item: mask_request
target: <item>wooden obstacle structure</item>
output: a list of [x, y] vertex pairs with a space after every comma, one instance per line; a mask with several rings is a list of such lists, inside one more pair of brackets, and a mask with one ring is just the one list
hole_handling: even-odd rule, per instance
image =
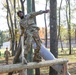
[[66, 75], [67, 69], [67, 64], [68, 60], [66, 59], [57, 59], [55, 60], [50, 60], [37, 63], [35, 62], [31, 62], [26, 65], [27, 64], [18, 63], [20, 64], [14, 64], [4, 65], [0, 66], [0, 73], [5, 73], [12, 72], [19, 71], [27, 69], [33, 69], [37, 68], [46, 67], [52, 66], [58, 64], [63, 64], [64, 68], [64, 72], [63, 75]]

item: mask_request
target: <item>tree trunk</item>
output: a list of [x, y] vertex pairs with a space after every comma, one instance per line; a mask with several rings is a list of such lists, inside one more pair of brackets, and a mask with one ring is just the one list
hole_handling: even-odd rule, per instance
[[16, 0], [14, 0], [14, 20], [15, 32], [15, 51], [14, 55], [15, 55], [17, 48], [17, 30], [16, 19]]
[[[71, 19], [70, 15], [71, 17], [70, 13], [70, 0], [69, 1], [67, 0], [66, 1], [66, 16], [68, 28], [68, 32], [69, 44], [69, 54], [71, 54], [71, 29], [70, 24]], [[67, 11], [67, 5], [69, 5], [69, 19], [67, 13], [68, 9]]]
[[63, 46], [61, 38], [61, 34], [60, 37], [61, 48], [62, 50], [60, 51], [63, 51], [63, 49], [64, 51]]
[[[50, 12], [51, 10], [50, 15], [50, 50], [54, 55], [57, 59], [58, 55], [58, 44], [57, 31], [57, 0], [50, 0]], [[53, 69], [50, 67], [49, 75], [57, 75], [57, 72]]]
[[[35, 12], [35, 0], [32, 0], [32, 11]], [[35, 75], [40, 75], [40, 70], [41, 69], [37, 68], [35, 70]], [[35, 25], [36, 23], [36, 16], [34, 19]]]
[[69, 6], [69, 22], [68, 27], [69, 31], [68, 29], [69, 37], [69, 48], [70, 46], [69, 54], [71, 54], [71, 25], [70, 27], [71, 21], [71, 11], [70, 4], [70, 0], [68, 0]]
[[13, 24], [12, 17], [9, 6], [8, 0], [6, 0], [7, 5], [7, 9], [9, 14], [11, 26], [11, 36], [12, 48], [12, 57], [14, 54], [14, 31]]
[[58, 41], [59, 39], [61, 44], [61, 48], [62, 50], [60, 51], [63, 51], [63, 46], [61, 38], [60, 28], [61, 24], [61, 12], [60, 14], [62, 2], [64, 0], [61, 0], [59, 10], [59, 24], [58, 35]]
[[[32, 0], [27, 0], [27, 13], [33, 12], [32, 11]], [[30, 51], [28, 55], [28, 60], [31, 62], [33, 60], [32, 56], [33, 58], [32, 46], [31, 47]], [[27, 70], [28, 75], [33, 75], [33, 70], [31, 69], [32, 70]]]
[[24, 4], [25, 0], [23, 1], [24, 0], [20, 0], [21, 4], [22, 11], [25, 16], [24, 8]]
[[[45, 46], [47, 49], [47, 28], [46, 17], [46, 13], [44, 13], [44, 17], [45, 27]], [[45, 10], [47, 10], [47, 0], [46, 1]]]

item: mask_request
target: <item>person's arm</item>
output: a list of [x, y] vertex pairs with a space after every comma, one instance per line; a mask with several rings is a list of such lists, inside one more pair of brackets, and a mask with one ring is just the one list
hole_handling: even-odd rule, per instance
[[43, 10], [45, 11], [41, 10], [37, 12], [33, 12], [27, 15], [29, 17], [27, 18], [32, 18], [36, 16], [44, 13], [48, 13], [50, 11], [48, 10]]
[[24, 32], [24, 28], [23, 27], [19, 27], [21, 28], [21, 32], [20, 36], [23, 36]]
[[24, 32], [24, 28], [25, 28], [24, 24], [21, 22], [19, 23], [20, 27], [20, 31], [19, 29], [20, 33], [20, 36], [23, 36]]

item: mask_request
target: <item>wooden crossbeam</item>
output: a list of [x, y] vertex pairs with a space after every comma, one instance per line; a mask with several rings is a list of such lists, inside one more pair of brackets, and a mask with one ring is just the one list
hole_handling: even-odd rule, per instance
[[43, 61], [38, 63], [34, 62], [31, 62], [27, 64], [23, 64], [19, 63], [20, 64], [14, 64], [4, 65], [0, 66], [0, 73], [10, 72], [23, 70], [24, 69], [31, 69], [45, 67], [52, 66], [58, 64], [64, 64], [68, 62], [68, 60], [66, 59], [55, 59], [57, 60], [53, 60]]

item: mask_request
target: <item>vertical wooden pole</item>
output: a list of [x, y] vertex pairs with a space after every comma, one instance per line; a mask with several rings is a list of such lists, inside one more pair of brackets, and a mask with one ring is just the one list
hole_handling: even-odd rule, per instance
[[63, 75], [67, 75], [67, 63], [64, 63], [63, 66], [64, 67], [63, 71]]

